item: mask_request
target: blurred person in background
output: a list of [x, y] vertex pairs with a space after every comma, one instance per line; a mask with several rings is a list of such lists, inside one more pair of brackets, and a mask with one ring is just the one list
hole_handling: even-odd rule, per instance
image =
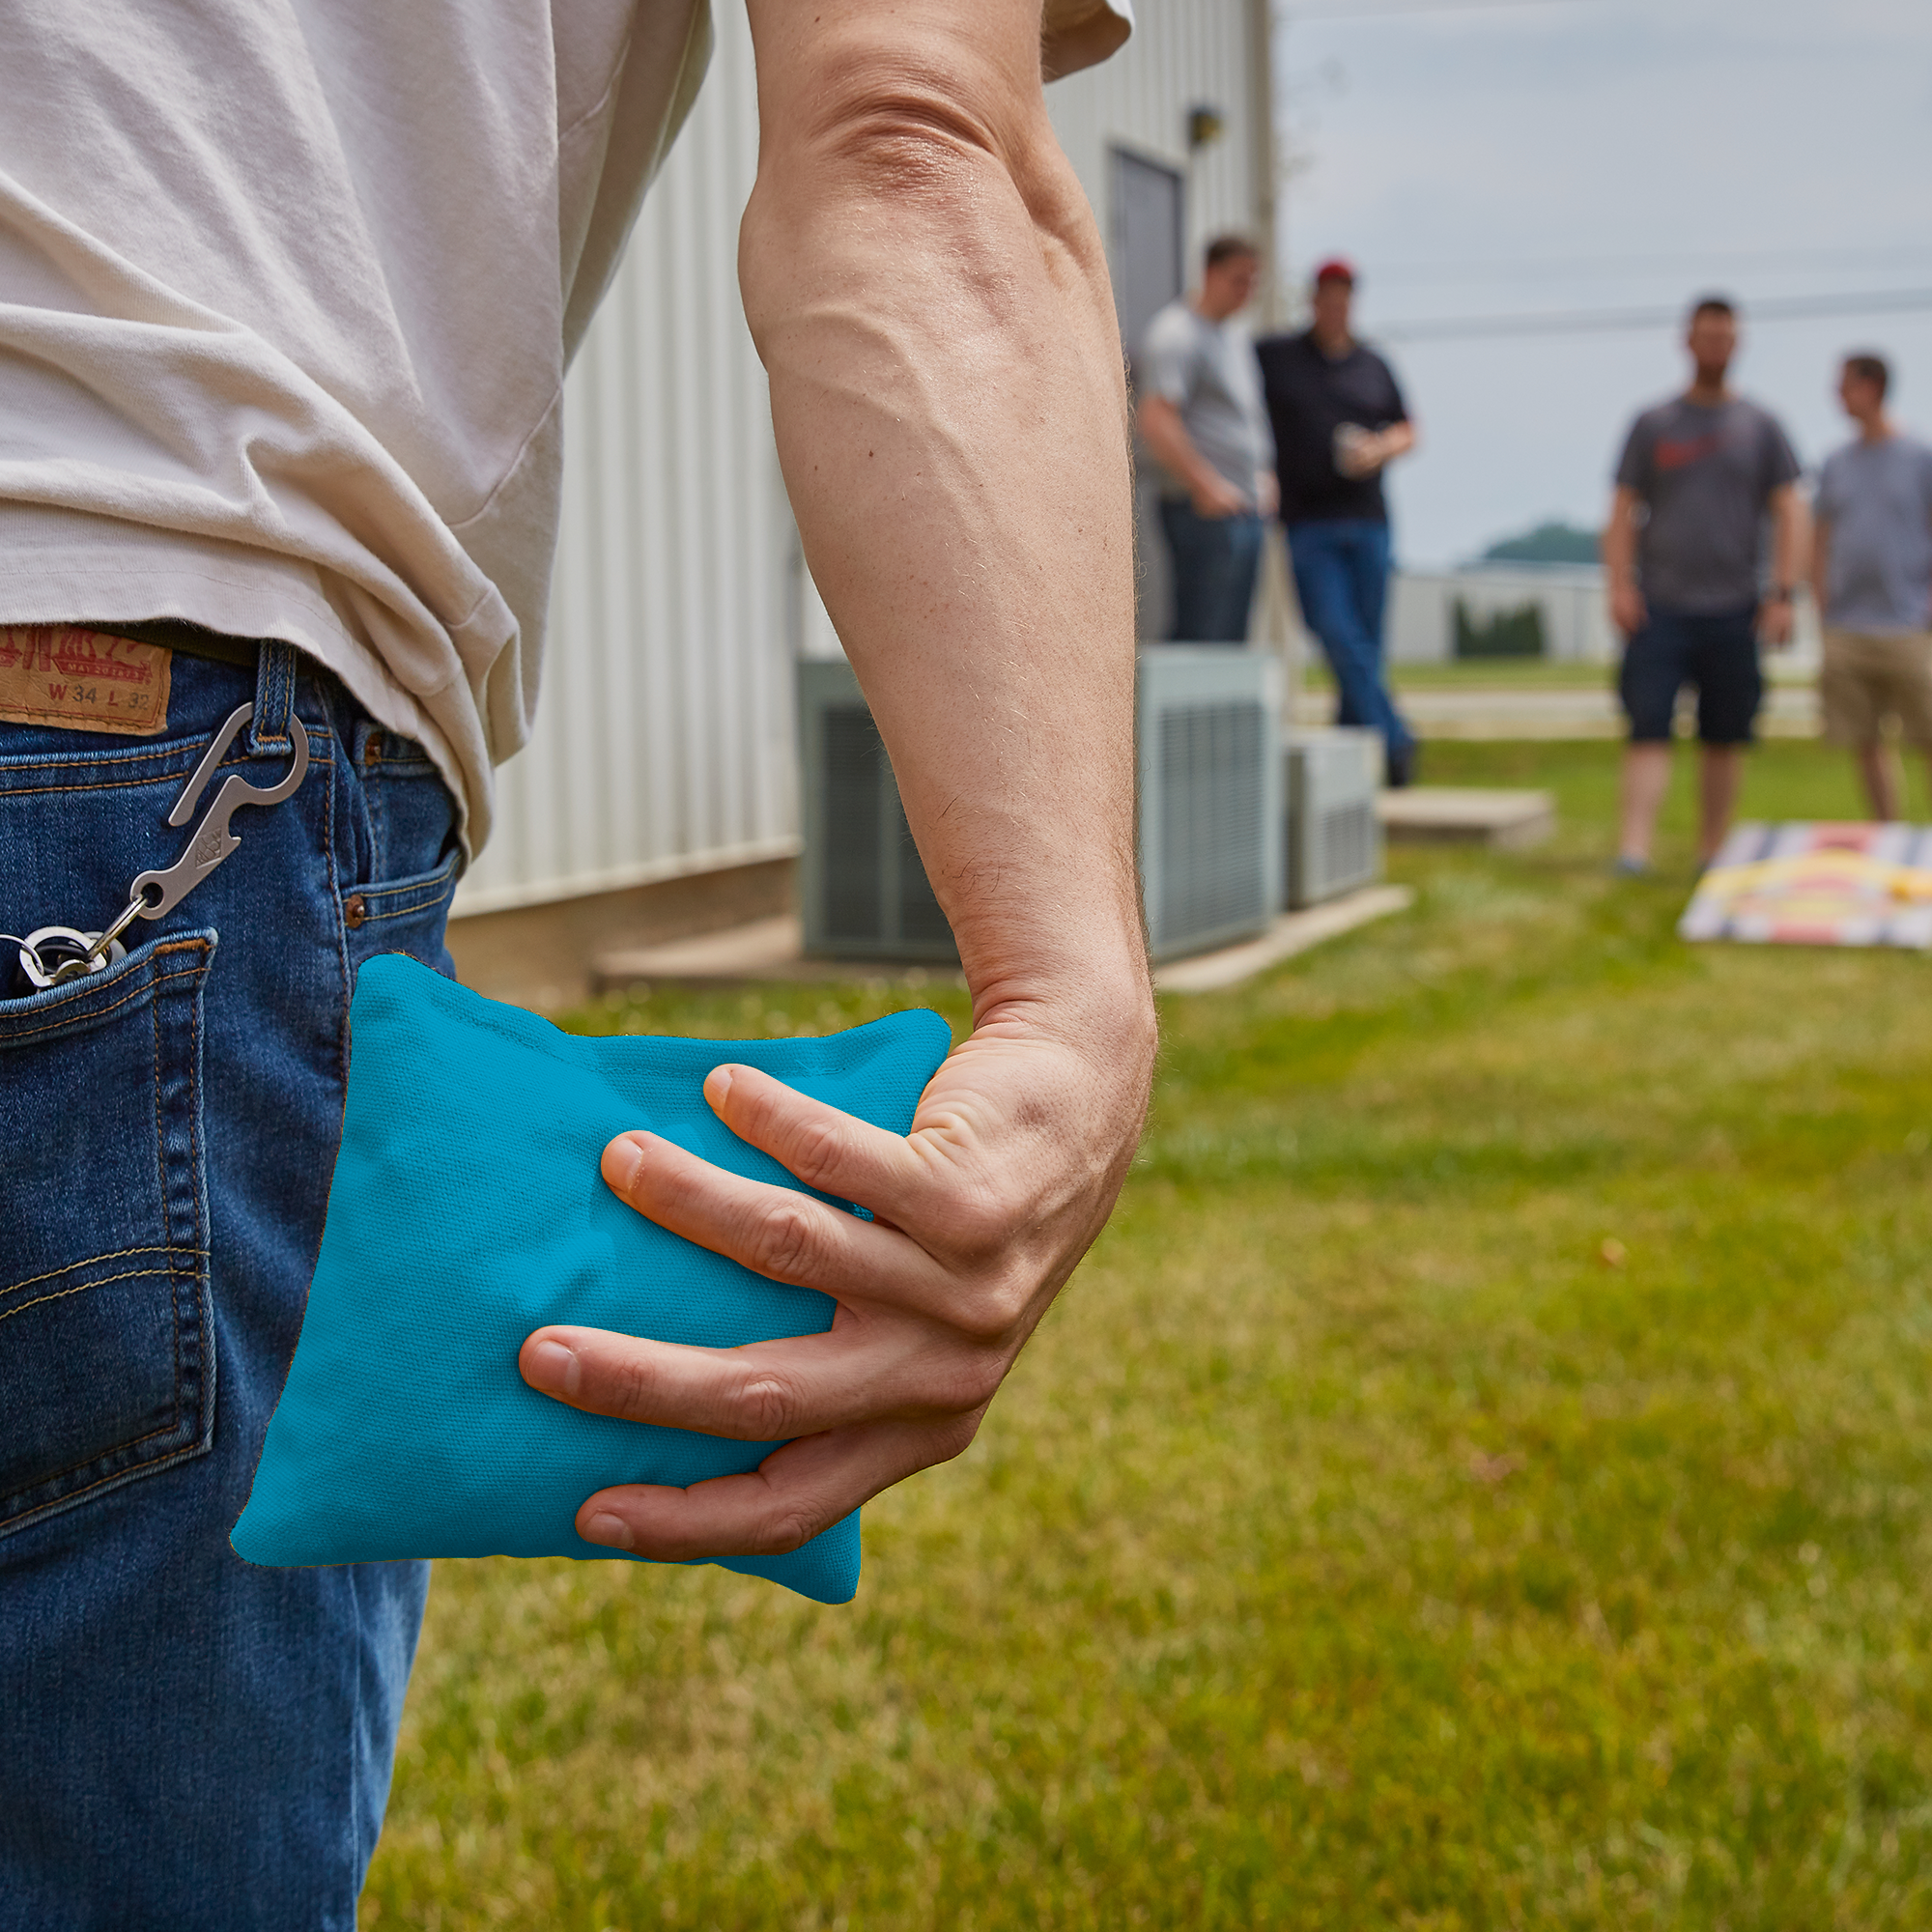
[[1855, 753], [1874, 818], [1887, 822], [1900, 817], [1901, 779], [1883, 737], [1886, 721], [1896, 719], [1901, 737], [1932, 760], [1932, 447], [1899, 432], [1886, 411], [1890, 373], [1884, 358], [1869, 353], [1846, 356], [1837, 394], [1860, 435], [1826, 460], [1814, 505], [1815, 528], [1811, 582], [1825, 629], [1820, 696], [1826, 737]]
[[[1631, 725], [1621, 791], [1618, 871], [1637, 875], [1649, 869], [1657, 817], [1668, 783], [1673, 719], [1680, 689], [1694, 684], [1702, 753], [1698, 851], [1700, 867], [1714, 858], [1728, 830], [1763, 689], [1757, 639], [1780, 648], [1791, 639], [1793, 593], [1803, 559], [1805, 516], [1795, 487], [1800, 466], [1782, 427], [1769, 412], [1734, 393], [1726, 378], [1740, 339], [1735, 305], [1715, 295], [1695, 302], [1685, 338], [1694, 374], [1686, 393], [1640, 412], [1626, 439], [1602, 548], [1611, 619], [1625, 639], [1618, 690]], [[1764, 582], [1762, 549], [1767, 516], [1774, 533], [1769, 582]]]
[[1383, 624], [1391, 554], [1389, 521], [1380, 473], [1388, 462], [1414, 449], [1415, 434], [1402, 394], [1387, 362], [1351, 333], [1354, 269], [1340, 259], [1323, 262], [1314, 277], [1312, 325], [1304, 331], [1268, 337], [1257, 346], [1275, 443], [1282, 515], [1302, 618], [1320, 641], [1338, 686], [1338, 724], [1374, 727], [1383, 735], [1388, 783], [1405, 786], [1413, 777], [1416, 742], [1388, 691], [1383, 671]]
[[1207, 244], [1201, 287], [1191, 298], [1170, 302], [1147, 326], [1135, 363], [1139, 431], [1163, 473], [1159, 511], [1174, 576], [1171, 639], [1188, 642], [1246, 642], [1265, 516], [1273, 513], [1276, 501], [1271, 451], [1252, 342], [1233, 322], [1254, 294], [1261, 269], [1255, 244], [1239, 235], [1222, 235]]

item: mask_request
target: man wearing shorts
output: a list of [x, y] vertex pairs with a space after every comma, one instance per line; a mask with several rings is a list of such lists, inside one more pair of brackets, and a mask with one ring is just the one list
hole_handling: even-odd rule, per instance
[[1838, 394], [1860, 436], [1826, 460], [1816, 498], [1812, 582], [1826, 629], [1820, 693], [1826, 737], [1855, 753], [1874, 818], [1887, 822], [1900, 817], [1901, 780], [1883, 734], [1893, 720], [1903, 739], [1932, 761], [1932, 447], [1898, 431], [1885, 410], [1890, 371], [1882, 356], [1860, 353], [1844, 359]]
[[[0, 13], [0, 927], [36, 945], [0, 947], [0, 1929], [348, 1932], [383, 1816], [428, 1565], [252, 1568], [228, 1547], [295, 1347], [341, 1130], [355, 969], [387, 950], [444, 966], [443, 923], [457, 872], [488, 833], [494, 770], [527, 735], [556, 535], [564, 368], [613, 271], [644, 188], [691, 103], [711, 40], [705, 0], [474, 0], [427, 8], [379, 0], [93, 0]], [[881, 1134], [744, 1067], [716, 1102], [726, 1126], [875, 1221], [621, 1137], [581, 1179], [704, 1246], [840, 1300], [837, 1331], [750, 1351], [708, 1351], [576, 1327], [539, 1329], [502, 1371], [577, 1408], [783, 1445], [752, 1477], [601, 1491], [578, 1519], [588, 1539], [650, 1559], [787, 1551], [882, 1489], [964, 1449], [1011, 1361], [1105, 1217], [1139, 1137], [1154, 1043], [1133, 859], [1134, 589], [1125, 390], [1104, 248], [1047, 117], [1041, 75], [1105, 56], [1128, 27], [1094, 0], [817, 1], [749, 0], [759, 94], [758, 177], [738, 233], [741, 285], [805, 552], [872, 707], [975, 997], [975, 1030], [928, 1085], [911, 1141]], [[450, 1145], [449, 1162], [515, 1174], [515, 1122], [497, 1146]]]
[[[1637, 416], [1625, 444], [1603, 549], [1612, 620], [1625, 639], [1618, 689], [1631, 726], [1622, 782], [1617, 869], [1635, 874], [1649, 869], [1657, 817], [1668, 783], [1673, 719], [1680, 690], [1694, 686], [1701, 751], [1698, 860], [1708, 864], [1728, 829], [1763, 688], [1757, 639], [1780, 647], [1791, 638], [1791, 603], [1804, 536], [1803, 509], [1795, 489], [1800, 466], [1782, 430], [1771, 413], [1733, 393], [1726, 378], [1739, 340], [1735, 307], [1712, 296], [1694, 304], [1686, 338], [1694, 377], [1687, 392]], [[1770, 582], [1763, 581], [1762, 534], [1768, 515], [1774, 531]]]

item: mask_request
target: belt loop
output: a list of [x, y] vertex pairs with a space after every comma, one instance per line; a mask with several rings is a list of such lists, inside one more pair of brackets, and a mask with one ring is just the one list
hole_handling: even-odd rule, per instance
[[299, 658], [294, 646], [276, 639], [264, 639], [260, 647], [253, 713], [249, 728], [249, 753], [286, 753], [292, 749], [289, 722], [293, 713]]

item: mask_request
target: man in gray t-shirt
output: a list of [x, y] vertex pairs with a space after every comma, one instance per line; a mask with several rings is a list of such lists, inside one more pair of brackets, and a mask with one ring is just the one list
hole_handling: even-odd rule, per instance
[[[1735, 309], [1721, 298], [1706, 298], [1693, 307], [1686, 340], [1695, 372], [1686, 393], [1641, 413], [1632, 428], [1617, 470], [1615, 496], [1603, 548], [1612, 621], [1626, 638], [1618, 687], [1631, 724], [1622, 785], [1618, 869], [1647, 871], [1658, 812], [1667, 786], [1674, 713], [1681, 688], [1695, 686], [1702, 751], [1699, 863], [1709, 863], [1727, 832], [1762, 691], [1757, 639], [1778, 647], [1790, 639], [1792, 593], [1803, 543], [1804, 512], [1795, 490], [1800, 465], [1776, 418], [1731, 391], [1726, 379], [1738, 337]], [[1762, 582], [1761, 548], [1768, 519], [1774, 533], [1771, 582]]]
[[1233, 319], [1251, 298], [1259, 273], [1259, 258], [1251, 242], [1226, 235], [1208, 244], [1201, 286], [1192, 299], [1170, 302], [1149, 323], [1135, 358], [1138, 428], [1162, 472], [1160, 514], [1173, 572], [1173, 613], [1168, 634], [1177, 642], [1245, 642], [1265, 516], [1275, 509], [1273, 451], [1254, 347]]
[[1815, 503], [1817, 528], [1811, 577], [1826, 629], [1820, 694], [1826, 736], [1855, 753], [1875, 818], [1891, 821], [1900, 815], [1901, 785], [1883, 732], [1888, 718], [1896, 718], [1903, 737], [1932, 759], [1932, 448], [1898, 432], [1885, 411], [1890, 373], [1883, 357], [1867, 354], [1846, 357], [1838, 392], [1846, 412], [1859, 425], [1859, 437], [1827, 459]]

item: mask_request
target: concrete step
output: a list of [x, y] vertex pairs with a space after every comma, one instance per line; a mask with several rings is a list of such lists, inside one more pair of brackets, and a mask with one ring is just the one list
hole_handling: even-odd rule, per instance
[[1397, 842], [1468, 842], [1512, 850], [1541, 842], [1554, 832], [1556, 818], [1553, 795], [1547, 790], [1434, 786], [1413, 786], [1378, 795], [1377, 811], [1387, 838]]

